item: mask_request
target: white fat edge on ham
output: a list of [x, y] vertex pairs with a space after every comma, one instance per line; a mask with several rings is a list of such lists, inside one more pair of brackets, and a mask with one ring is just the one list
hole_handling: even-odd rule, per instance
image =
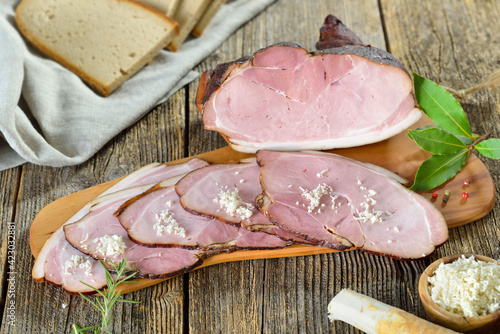
[[372, 134], [362, 134], [354, 136], [348, 136], [340, 138], [336, 138], [321, 140], [316, 140], [297, 142], [259, 142], [247, 141], [230, 138], [228, 139], [232, 148], [238, 152], [254, 154], [259, 150], [284, 151], [320, 150], [327, 150], [335, 148], [346, 148], [360, 146], [375, 143], [387, 139], [396, 135], [407, 129], [421, 118], [422, 113], [419, 108], [414, 108], [403, 121], [392, 126], [385, 128], [376, 135]]
[[366, 166], [370, 169], [374, 170], [391, 178], [402, 184], [406, 184], [410, 181], [393, 172], [384, 168], [370, 163], [364, 162], [359, 162], [362, 164]]
[[[125, 189], [97, 198], [93, 201], [89, 212], [95, 211], [101, 208], [101, 207], [109, 205], [109, 202], [119, 202], [120, 205], [127, 201], [127, 200], [139, 195], [152, 188], [159, 186], [164, 187], [173, 186], [176, 182], [188, 173], [185, 173], [180, 175], [166, 179], [156, 184], [149, 184]], [[168, 217], [168, 213], [163, 212], [163, 216], [161, 212], [158, 215], [157, 219], [161, 220]], [[83, 236], [79, 243], [84, 243], [88, 241], [88, 233]], [[93, 242], [104, 242], [105, 240], [96, 241], [95, 238]], [[170, 206], [174, 203], [168, 203], [171, 201], [167, 202], [167, 206]], [[106, 254], [101, 251], [102, 256]], [[76, 245], [76, 247], [85, 247]]]
[[[61, 243], [67, 242], [64, 236], [64, 232], [63, 228], [64, 226], [75, 222], [79, 220], [88, 213], [92, 205], [91, 202], [87, 203], [54, 232], [45, 243], [37, 257], [32, 270], [32, 275], [35, 280], [43, 280], [45, 275], [44, 268], [47, 257], [53, 247]], [[147, 165], [128, 175], [111, 187], [101, 193], [97, 198], [101, 197], [118, 190], [122, 187], [126, 188], [133, 178], [148, 172], [160, 165], [159, 163], [153, 163]]]
[[[89, 212], [92, 203], [87, 203], [54, 232], [46, 241], [35, 261], [32, 271], [32, 276], [35, 281], [43, 281], [45, 276], [45, 264], [48, 260], [47, 257], [53, 248], [62, 243], [67, 243], [65, 238], [63, 229], [64, 225], [70, 224], [76, 222]], [[174, 168], [179, 167], [185, 167], [187, 169], [183, 174], [189, 170], [191, 170], [199, 168], [208, 164], [207, 162], [197, 158], [192, 158], [188, 162], [175, 165], [168, 165], [157, 163], [148, 164], [131, 173], [103, 192], [97, 197], [102, 197], [106, 195], [126, 188], [138, 180], [145, 175], [149, 175], [156, 172], [157, 169], [162, 168], [166, 168], [170, 169], [170, 166]]]
[[[183, 250], [177, 250], [150, 248], [138, 245], [129, 238], [124, 228], [119, 224], [118, 220], [113, 214], [124, 201], [129, 199], [131, 195], [139, 195], [144, 191], [138, 187], [123, 190], [109, 195], [106, 201], [102, 201], [94, 206], [89, 214], [94, 216], [88, 216], [84, 217], [80, 224], [77, 222], [65, 229], [67, 234], [68, 241], [81, 249], [87, 249], [89, 254], [93, 257], [103, 262], [106, 267], [110, 268], [112, 262], [117, 263], [126, 258], [129, 260], [126, 268], [131, 269], [136, 266], [138, 275], [148, 276], [150, 273], [141, 272], [146, 266], [147, 270], [154, 270], [151, 266], [145, 263], [151, 259], [156, 258], [163, 268], [171, 261], [171, 266], [178, 266], [172, 271], [182, 270], [188, 267], [195, 265], [199, 259], [193, 258], [194, 254], [190, 251], [190, 263], [183, 262], [179, 264], [178, 259], [169, 257], [183, 252]], [[88, 239], [82, 246], [78, 241], [83, 239]], [[169, 275], [170, 272], [158, 273], [158, 275]], [[86, 237], [88, 232], [91, 237]]]
[[47, 260], [47, 257], [53, 248], [62, 243], [66, 243], [63, 227], [68, 224], [75, 222], [82, 218], [89, 210], [91, 206], [89, 202], [71, 217], [52, 234], [46, 241], [40, 252], [36, 258], [35, 263], [32, 270], [32, 277], [37, 281], [43, 281], [45, 276], [45, 264]]

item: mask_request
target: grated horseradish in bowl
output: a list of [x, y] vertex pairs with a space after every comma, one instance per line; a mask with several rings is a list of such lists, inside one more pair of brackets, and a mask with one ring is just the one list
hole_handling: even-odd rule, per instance
[[426, 312], [430, 320], [441, 325], [460, 332], [477, 333], [500, 333], [500, 263], [494, 259], [480, 255], [466, 254], [457, 254], [439, 259], [426, 268], [419, 281], [419, 294]]

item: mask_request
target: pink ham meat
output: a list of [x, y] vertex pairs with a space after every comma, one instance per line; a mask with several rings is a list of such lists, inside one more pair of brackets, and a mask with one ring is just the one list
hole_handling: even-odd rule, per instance
[[421, 196], [408, 190], [386, 174], [350, 159], [331, 154], [319, 152], [284, 152], [258, 151], [257, 160], [261, 167], [261, 181], [263, 192], [259, 202], [262, 211], [278, 226], [319, 245], [336, 249], [359, 248], [371, 253], [390, 256], [400, 259], [415, 259], [424, 257], [432, 253], [436, 247], [444, 243], [448, 237], [447, 225], [439, 211], [428, 201]]
[[[96, 292], [79, 281], [82, 281], [95, 287], [106, 287], [106, 282], [104, 268], [96, 261], [89, 256], [81, 252], [77, 249], [67, 242], [59, 242], [52, 247], [47, 255], [47, 259], [44, 264], [45, 275], [44, 278], [47, 282], [58, 286], [62, 286], [68, 292], [72, 294], [76, 294], [80, 292], [84, 294], [92, 294]], [[64, 233], [62, 233], [64, 241]]]
[[[202, 264], [201, 252], [197, 250], [148, 248], [138, 245], [128, 238], [127, 233], [113, 214], [124, 202], [144, 191], [144, 187], [134, 187], [117, 192], [102, 197], [91, 207], [90, 212], [77, 222], [63, 226], [67, 241], [83, 253], [87, 254], [96, 260], [100, 260], [109, 269], [113, 269], [109, 261], [118, 263], [127, 257], [127, 269], [136, 269], [138, 277], [155, 278], [168, 278], [186, 272]], [[111, 237], [116, 242], [108, 242]]]
[[[176, 184], [176, 190], [179, 195], [182, 206], [188, 211], [208, 217], [218, 219], [236, 226], [242, 226], [248, 229], [276, 235], [285, 240], [303, 243], [307, 243], [307, 241], [285, 231], [270, 222], [256, 207], [255, 199], [262, 191], [259, 180], [260, 168], [253, 158], [252, 162], [244, 163], [210, 165], [189, 173]], [[221, 203], [220, 198], [221, 194], [226, 195], [235, 195], [240, 203], [231, 209]], [[238, 209], [243, 212], [237, 214]]]
[[[92, 292], [79, 282], [81, 280], [97, 287], [105, 287], [104, 271], [100, 272], [102, 268], [95, 260], [92, 266], [96, 271], [89, 275], [80, 275], [87, 272], [86, 266], [77, 265], [81, 270], [74, 268], [72, 275], [64, 273], [64, 267], [67, 260], [71, 260], [72, 255], [83, 257], [86, 255], [71, 247], [65, 238], [63, 227], [58, 228], [46, 242], [40, 252], [36, 260], [32, 271], [32, 275], [35, 281], [40, 282], [45, 280], [55, 285], [62, 286], [70, 293], [76, 293], [81, 292], [85, 293]], [[156, 183], [167, 178], [187, 172], [207, 165], [207, 162], [194, 158], [185, 163], [173, 165], [169, 165], [157, 163], [149, 164], [126, 176], [101, 194], [101, 196], [126, 188], [151, 183]], [[63, 226], [74, 222], [80, 219], [89, 212], [91, 204], [87, 203], [86, 205], [65, 222]], [[61, 254], [62, 249], [69, 254]]]
[[399, 61], [387, 52], [370, 46], [358, 44], [359, 39], [355, 40], [343, 30], [335, 29], [338, 25], [330, 24], [323, 26], [322, 36], [328, 38], [320, 41], [319, 46], [325, 48], [318, 52], [310, 52], [293, 43], [279, 43], [260, 50], [251, 56], [220, 65], [215, 69], [204, 73], [197, 95], [197, 105], [201, 112], [205, 129], [217, 131], [223, 135], [234, 149], [242, 152], [253, 153], [260, 149], [291, 151], [309, 149], [320, 150], [358, 146], [381, 141], [401, 132], [417, 121], [421, 115], [414, 96], [412, 79]]
[[117, 210], [116, 215], [122, 225], [127, 231], [130, 238], [137, 243], [151, 247], [173, 247], [200, 248], [206, 251], [230, 251], [240, 249], [273, 249], [286, 247], [288, 243], [272, 235], [260, 232], [253, 232], [241, 227], [233, 226], [218, 220], [193, 214], [187, 211], [180, 205], [179, 198], [173, 187], [166, 184], [159, 184], [146, 192], [128, 201]]

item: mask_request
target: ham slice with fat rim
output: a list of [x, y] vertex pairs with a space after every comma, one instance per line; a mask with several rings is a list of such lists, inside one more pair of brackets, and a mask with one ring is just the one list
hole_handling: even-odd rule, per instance
[[115, 214], [123, 227], [127, 230], [129, 237], [135, 242], [145, 246], [154, 247], [173, 247], [198, 248], [208, 251], [229, 251], [241, 249], [273, 249], [282, 248], [290, 244], [274, 236], [260, 232], [253, 232], [242, 227], [230, 225], [216, 219], [193, 214], [187, 211], [181, 206], [178, 195], [173, 187], [162, 182], [141, 195], [131, 199], [122, 205]]
[[262, 171], [260, 176], [263, 192], [258, 202], [261, 209], [273, 222], [282, 228], [309, 240], [315, 244], [336, 249], [358, 248], [371, 253], [389, 256], [400, 259], [417, 259], [427, 256], [448, 239], [448, 230], [445, 220], [437, 209], [426, 199], [414, 192], [408, 190], [385, 173], [370, 168], [366, 165], [337, 155], [320, 152], [286, 152], [258, 151], [257, 159]]
[[[65, 237], [73, 246], [96, 260], [100, 260], [109, 270], [113, 268], [110, 261], [116, 264], [126, 258], [128, 259], [126, 269], [136, 269], [138, 277], [155, 278], [168, 278], [188, 271], [202, 264], [201, 252], [196, 250], [147, 248], [139, 245], [129, 239], [127, 233], [113, 214], [125, 201], [145, 191], [147, 186], [130, 188], [101, 197], [94, 202], [88, 214], [78, 221], [64, 226]], [[173, 178], [162, 182], [176, 183], [178, 178]]]
[[248, 229], [276, 235], [282, 239], [302, 243], [308, 243], [307, 241], [279, 228], [275, 225], [257, 209], [255, 199], [262, 191], [259, 180], [260, 168], [257, 164], [255, 159], [247, 159], [245, 163], [217, 164], [204, 167], [189, 173], [178, 182], [175, 187], [183, 207], [188, 211], [211, 218], [215, 218], [236, 226], [242, 226]]
[[260, 149], [290, 151], [310, 149], [319, 150], [358, 146], [381, 141], [399, 133], [415, 123], [422, 116], [415, 99], [412, 80], [407, 71], [392, 55], [383, 50], [362, 44], [339, 20], [330, 15], [325, 22], [318, 45], [323, 50], [316, 52], [310, 52], [293, 43], [279, 43], [260, 50], [249, 57], [244, 57], [232, 62], [219, 65], [216, 69], [206, 71], [201, 79], [197, 97], [197, 105], [201, 112], [205, 129], [217, 131], [224, 135], [234, 149], [242, 152], [253, 153]]
[[[46, 242], [38, 255], [32, 270], [32, 275], [35, 281], [40, 282], [45, 280], [52, 284], [61, 286], [70, 293], [94, 293], [78, 281], [81, 280], [99, 288], [105, 286], [104, 270], [96, 261], [92, 265], [93, 270], [92, 275], [86, 275], [87, 270], [86, 265], [82, 265], [78, 264], [78, 268], [72, 268], [72, 275], [66, 275], [64, 268], [67, 260], [70, 260], [73, 255], [84, 258], [85, 254], [71, 247], [65, 238], [63, 226], [77, 221], [90, 211], [91, 204], [89, 202], [65, 222], [60, 228], [56, 230]], [[130, 187], [152, 183], [156, 183], [167, 178], [187, 172], [207, 165], [206, 161], [194, 158], [185, 163], [173, 165], [169, 165], [157, 163], [149, 164], [126, 176], [101, 194], [101, 196]], [[67, 251], [69, 254], [61, 254], [61, 251]], [[88, 276], [92, 276], [91, 280]]]

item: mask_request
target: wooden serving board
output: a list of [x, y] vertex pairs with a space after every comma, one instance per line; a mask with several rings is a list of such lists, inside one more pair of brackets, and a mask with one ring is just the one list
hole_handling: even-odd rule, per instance
[[[495, 199], [495, 186], [492, 178], [486, 167], [475, 155], [471, 153], [464, 167], [458, 175], [438, 188], [425, 192], [420, 192], [423, 196], [431, 200], [436, 208], [443, 214], [450, 228], [463, 225], [482, 218], [492, 210]], [[405, 132], [382, 142], [354, 148], [332, 150], [328, 152], [339, 154], [363, 162], [368, 162], [385, 168], [398, 174], [406, 179], [411, 183], [419, 166], [429, 155], [408, 138]], [[121, 179], [116, 179], [69, 195], [50, 203], [37, 214], [30, 228], [30, 247], [35, 259], [49, 236], [83, 206], [105, 190]], [[224, 262], [269, 258], [299, 256], [335, 252], [331, 249], [320, 247], [301, 245], [294, 245], [285, 249], [275, 250], [248, 250], [236, 251], [232, 253], [215, 255], [207, 259], [200, 268]], [[198, 155], [198, 157], [212, 163], [226, 163], [253, 156], [235, 151], [228, 147], [217, 150]], [[123, 292], [130, 292], [156, 284], [163, 280], [153, 280], [145, 279], [140, 282], [123, 286]], [[424, 116], [413, 128], [431, 124], [430, 120]], [[451, 195], [446, 203], [442, 201], [445, 190], [451, 190]], [[461, 196], [465, 190], [470, 194], [466, 200]], [[174, 164], [190, 159], [186, 158], [169, 163]], [[438, 199], [432, 199], [432, 192], [438, 193]], [[465, 186], [463, 180], [469, 180], [470, 184]]]

